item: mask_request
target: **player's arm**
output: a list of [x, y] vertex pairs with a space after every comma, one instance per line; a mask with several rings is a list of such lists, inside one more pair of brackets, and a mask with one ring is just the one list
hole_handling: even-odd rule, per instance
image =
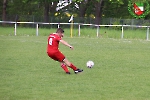
[[73, 49], [73, 46], [72, 46], [65, 41], [64, 40], [60, 40], [61, 43], [67, 46], [72, 49]]

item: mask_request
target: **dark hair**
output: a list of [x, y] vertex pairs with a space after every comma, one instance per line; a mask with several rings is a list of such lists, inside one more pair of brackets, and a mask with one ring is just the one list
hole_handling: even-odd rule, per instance
[[57, 33], [64, 33], [64, 30], [62, 28], [58, 28], [56, 32]]

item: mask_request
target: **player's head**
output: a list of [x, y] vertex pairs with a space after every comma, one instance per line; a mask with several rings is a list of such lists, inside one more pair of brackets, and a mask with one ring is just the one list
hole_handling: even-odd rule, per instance
[[56, 32], [57, 33], [61, 36], [59, 37], [63, 37], [64, 35], [64, 30], [62, 28], [58, 28]]

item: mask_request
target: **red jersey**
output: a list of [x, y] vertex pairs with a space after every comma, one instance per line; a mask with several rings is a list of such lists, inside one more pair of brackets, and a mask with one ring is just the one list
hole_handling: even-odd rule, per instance
[[61, 39], [62, 38], [58, 35], [54, 33], [53, 33], [49, 35], [48, 40], [47, 48], [47, 52], [54, 52], [58, 51], [59, 46], [59, 42]]

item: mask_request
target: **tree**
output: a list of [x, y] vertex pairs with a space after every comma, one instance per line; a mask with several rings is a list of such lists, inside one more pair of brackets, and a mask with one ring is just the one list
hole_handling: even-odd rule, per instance
[[95, 3], [95, 24], [99, 25], [100, 24], [100, 20], [102, 15], [102, 7], [104, 3], [104, 1], [102, 0], [97, 0]]
[[[43, 13], [44, 17], [44, 22], [49, 22], [49, 14], [52, 12], [56, 12], [55, 11], [54, 7], [55, 9], [56, 7], [56, 3], [57, 5], [58, 0], [36, 0], [36, 2], [38, 2], [44, 9], [43, 8], [44, 12], [43, 10], [44, 14]], [[51, 11], [51, 12], [50, 12], [50, 11]]]
[[124, 18], [130, 15], [129, 14], [127, 7], [128, 9], [128, 1], [126, 0], [116, 0], [118, 1], [114, 0], [110, 0], [112, 1], [105, 2], [103, 8], [103, 17], [106, 18]]
[[6, 12], [7, 4], [7, 0], [3, 0], [3, 8], [2, 12], [3, 10], [2, 15], [2, 20], [5, 21], [6, 21]]
[[86, 13], [87, 7], [89, 1], [88, 0], [86, 1], [81, 1], [79, 4], [79, 16], [81, 20], [80, 21], [81, 23], [85, 21], [81, 19], [84, 19]]
[[[90, 18], [88, 17], [92, 17], [95, 21], [92, 21], [96, 24], [100, 24], [102, 18], [121, 18], [119, 19], [128, 18], [133, 18], [131, 14], [129, 14], [128, 7], [128, 0], [71, 0], [72, 2], [71, 4], [65, 7], [62, 10], [56, 11], [57, 4], [59, 0], [1, 0], [0, 3], [2, 3], [2, 5], [0, 5], [0, 8], [3, 10], [0, 10], [2, 16], [2, 20], [7, 20], [7, 17], [7, 16], [11, 16], [8, 20], [12, 20], [19, 21], [17, 20], [24, 21], [33, 21], [26, 18], [20, 17], [23, 16], [35, 16], [35, 21], [49, 22], [49, 20], [51, 17], [55, 17], [55, 13], [59, 14], [58, 15], [58, 17], [66, 16], [65, 14], [69, 12], [70, 14], [74, 14], [76, 18], [77, 17], [80, 17], [80, 22], [84, 22], [85, 17]], [[150, 0], [132, 0], [132, 2], [140, 2], [149, 1], [150, 3]], [[79, 5], [79, 9], [76, 9], [74, 6], [75, 2], [76, 3]], [[150, 14], [146, 16], [146, 19], [149, 19]], [[41, 18], [41, 17], [43, 17], [42, 21]], [[39, 16], [40, 18], [40, 19], [38, 18]], [[13, 17], [14, 15], [14, 19]]]

